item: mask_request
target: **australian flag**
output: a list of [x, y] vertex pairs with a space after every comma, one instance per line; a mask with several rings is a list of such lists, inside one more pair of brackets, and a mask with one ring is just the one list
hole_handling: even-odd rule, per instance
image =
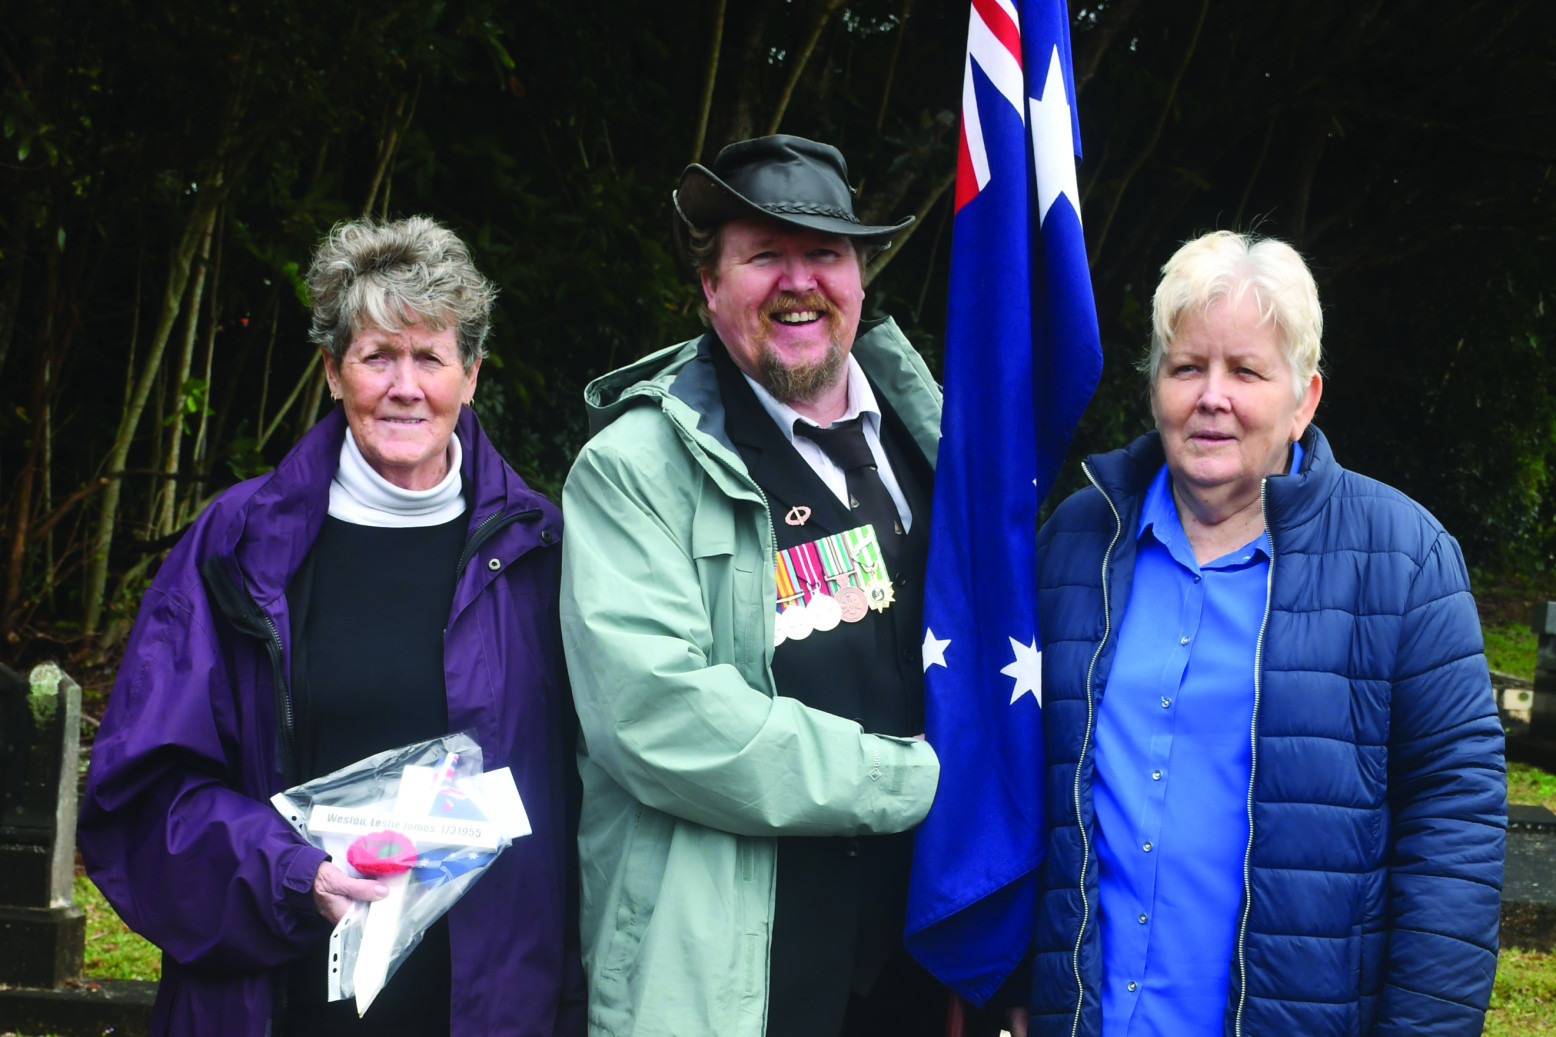
[[1041, 640], [1036, 618], [1035, 541], [1037, 515], [1101, 371], [1101, 353], [1079, 210], [1075, 161], [1080, 152], [1066, 6], [1063, 0], [972, 0], [963, 96], [944, 382], [946, 388], [925, 596], [923, 656], [927, 699], [927, 733], [943, 767], [934, 805], [917, 834], [906, 934], [908, 949], [943, 983], [981, 1005], [1013, 971], [1028, 947], [1034, 926], [1037, 869], [1043, 853], [1043, 778]]

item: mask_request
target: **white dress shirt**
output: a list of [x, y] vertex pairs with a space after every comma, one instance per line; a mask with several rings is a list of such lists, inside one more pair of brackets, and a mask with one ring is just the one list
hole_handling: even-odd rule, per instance
[[[911, 530], [912, 513], [880, 441], [881, 413], [874, 393], [858, 362], [851, 355], [846, 358], [847, 404], [844, 414], [833, 425], [863, 415], [862, 428], [882, 481], [896, 507], [904, 532]], [[757, 398], [790, 443], [846, 508], [849, 500], [845, 472], [835, 464], [814, 440], [794, 435], [794, 426], [797, 421], [819, 428], [833, 426], [821, 426], [772, 396], [764, 387], [742, 372]]]

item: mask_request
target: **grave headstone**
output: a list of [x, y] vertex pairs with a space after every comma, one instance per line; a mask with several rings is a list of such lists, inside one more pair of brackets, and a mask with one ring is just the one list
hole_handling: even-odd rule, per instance
[[1540, 739], [1556, 739], [1556, 602], [1542, 602], [1535, 605], [1531, 626], [1538, 639], [1534, 688], [1530, 711], [1530, 735]]
[[1509, 805], [1507, 844], [1501, 915], [1501, 946], [1549, 952], [1556, 949], [1556, 815], [1541, 805]]
[[80, 688], [53, 663], [36, 667], [27, 679], [0, 665], [0, 985], [55, 988], [80, 974], [84, 942], [84, 917], [72, 897], [79, 746]]

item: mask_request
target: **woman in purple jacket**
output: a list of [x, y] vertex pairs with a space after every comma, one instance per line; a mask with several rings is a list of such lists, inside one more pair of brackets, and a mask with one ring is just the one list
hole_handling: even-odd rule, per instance
[[[387, 1025], [407, 1034], [545, 1035], [582, 1033], [583, 995], [576, 932], [571, 714], [557, 629], [560, 514], [500, 459], [471, 410], [495, 289], [477, 272], [459, 238], [428, 218], [342, 223], [321, 243], [309, 274], [314, 326], [332, 396], [341, 404], [303, 438], [273, 472], [227, 490], [195, 521], [147, 591], [94, 750], [79, 839], [90, 875], [125, 920], [164, 951], [154, 1034], [331, 1035]], [[327, 934], [353, 900], [377, 900], [383, 887], [350, 877], [289, 827], [267, 802], [272, 794], [385, 749], [455, 731], [474, 732], [488, 768], [510, 766], [533, 825], [423, 939], [361, 1021], [350, 1003], [325, 1001]]]

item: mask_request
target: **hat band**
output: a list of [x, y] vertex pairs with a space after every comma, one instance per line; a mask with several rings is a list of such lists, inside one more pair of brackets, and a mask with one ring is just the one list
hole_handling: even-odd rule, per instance
[[857, 225], [861, 222], [853, 213], [835, 206], [801, 202], [779, 202], [775, 203], [755, 203], [757, 207], [769, 212], [780, 214], [818, 215], [838, 219]]

